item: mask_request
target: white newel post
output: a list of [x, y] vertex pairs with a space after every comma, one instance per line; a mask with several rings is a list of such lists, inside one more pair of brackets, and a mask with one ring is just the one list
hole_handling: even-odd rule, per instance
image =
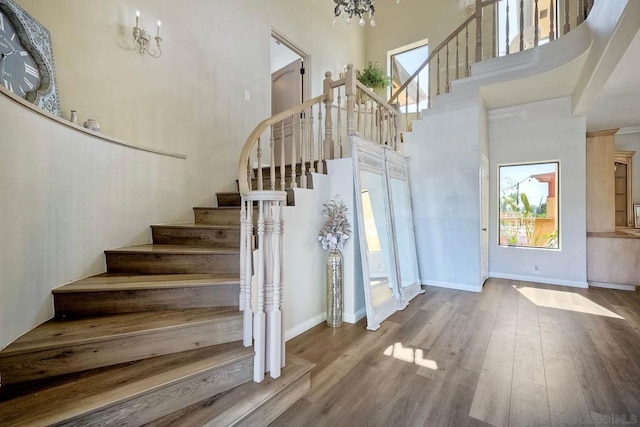
[[345, 75], [345, 90], [347, 101], [347, 135], [352, 136], [355, 132], [355, 96], [357, 88], [356, 83], [356, 78], [354, 69], [353, 64], [347, 64], [347, 71]]
[[[252, 338], [255, 352], [254, 361], [254, 382], [262, 382], [267, 371], [271, 377], [276, 378], [281, 375], [281, 369], [284, 365], [284, 338], [281, 306], [283, 291], [282, 262], [283, 207], [286, 202], [286, 191], [252, 191], [244, 196], [246, 213], [244, 230], [246, 234], [244, 254], [245, 260], [244, 264], [246, 285], [245, 285], [244, 345], [251, 345]], [[257, 236], [257, 250], [252, 250], [253, 221], [252, 215], [254, 202], [258, 203]], [[257, 297], [253, 306], [251, 296], [251, 265], [256, 266], [253, 270], [255, 292]]]

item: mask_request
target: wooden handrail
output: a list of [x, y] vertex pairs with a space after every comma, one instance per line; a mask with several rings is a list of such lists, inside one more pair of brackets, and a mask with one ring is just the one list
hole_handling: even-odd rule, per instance
[[[469, 17], [430, 53], [426, 59], [418, 68], [400, 87], [391, 97], [388, 102], [391, 103], [395, 101], [398, 97], [420, 73], [429, 63], [434, 56], [435, 56], [457, 36], [472, 22], [477, 19], [477, 13]], [[487, 0], [482, 3], [483, 8], [491, 5], [500, 1], [501, 0]]]
[[391, 111], [395, 114], [396, 113], [396, 109], [392, 106], [390, 105], [390, 101], [386, 101], [374, 92], [359, 81], [356, 81], [356, 86], [362, 90], [366, 92], [369, 97], [386, 108], [387, 109]]
[[304, 111], [308, 108], [326, 99], [326, 95], [324, 94], [281, 112], [262, 121], [258, 125], [249, 136], [246, 141], [241, 152], [238, 169], [239, 173], [239, 190], [242, 195], [248, 194], [251, 190], [247, 178], [247, 164], [254, 146], [256, 145], [260, 137], [268, 127], [287, 118], [300, 113]]

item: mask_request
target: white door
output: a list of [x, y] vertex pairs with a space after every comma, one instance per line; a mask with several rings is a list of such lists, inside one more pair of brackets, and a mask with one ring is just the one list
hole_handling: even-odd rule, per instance
[[489, 217], [489, 161], [486, 155], [482, 152], [481, 156], [480, 173], [480, 216], [481, 220], [480, 243], [480, 271], [481, 273], [480, 282], [482, 286], [488, 278], [489, 262], [488, 250], [489, 251], [488, 221]]
[[[272, 115], [279, 113], [297, 105], [302, 102], [302, 75], [303, 63], [302, 59], [298, 59], [272, 74]], [[285, 155], [285, 164], [293, 164], [292, 159], [292, 146], [295, 134], [295, 140], [299, 141], [299, 119], [288, 118], [282, 125], [276, 125], [274, 129], [275, 159], [276, 165], [280, 165], [281, 151], [284, 141]], [[296, 162], [300, 158], [299, 145], [296, 150]]]

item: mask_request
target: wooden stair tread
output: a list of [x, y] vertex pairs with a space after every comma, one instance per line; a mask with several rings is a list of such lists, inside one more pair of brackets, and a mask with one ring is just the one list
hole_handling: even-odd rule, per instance
[[107, 250], [104, 252], [107, 254], [160, 254], [180, 254], [187, 255], [191, 254], [195, 255], [212, 254], [235, 254], [239, 253], [239, 249], [235, 248], [213, 247], [182, 245], [145, 244], [144, 245], [140, 245]]
[[53, 425], [66, 420], [77, 419], [85, 414], [123, 402], [208, 371], [245, 359], [250, 360], [253, 356], [253, 350], [242, 346], [240, 341], [211, 347], [187, 351], [79, 373], [35, 383], [21, 385], [0, 389], [0, 420], [12, 426], [33, 425]]
[[222, 308], [201, 308], [140, 312], [97, 316], [89, 318], [62, 320], [54, 318], [31, 330], [16, 340], [0, 352], [0, 358], [49, 349], [64, 348], [70, 345], [86, 344], [120, 338], [142, 335], [153, 331], [177, 329], [191, 325], [207, 323], [213, 323], [220, 320], [242, 316], [237, 307], [224, 307]]
[[240, 210], [240, 206], [220, 206], [218, 207], [193, 207], [194, 210], [234, 210], [238, 211]]
[[221, 285], [234, 285], [239, 284], [239, 277], [235, 275], [199, 274], [161, 274], [131, 275], [112, 273], [105, 273], [76, 281], [53, 290], [53, 294], [57, 294], [83, 292], [94, 292], [140, 290], [182, 288], [201, 287]]
[[283, 369], [280, 377], [276, 379], [266, 376], [262, 383], [249, 382], [235, 388], [221, 395], [197, 403], [145, 425], [145, 427], [167, 427], [179, 424], [182, 427], [199, 427], [204, 425], [219, 426], [229, 426], [236, 425], [256, 411], [272, 399], [278, 399], [281, 392], [312, 369], [316, 365], [296, 355], [286, 354], [287, 365]]
[[240, 225], [221, 225], [202, 223], [178, 223], [176, 224], [161, 224], [151, 225], [152, 228], [165, 228], [174, 229], [178, 228], [183, 229], [195, 229], [218, 230], [240, 230]]

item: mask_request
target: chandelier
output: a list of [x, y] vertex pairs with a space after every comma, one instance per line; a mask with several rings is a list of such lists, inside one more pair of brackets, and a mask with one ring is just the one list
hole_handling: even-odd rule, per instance
[[[344, 12], [346, 17], [347, 24], [350, 24], [354, 16], [358, 17], [360, 26], [365, 26], [365, 17], [367, 14], [371, 26], [375, 27], [376, 23], [374, 17], [375, 12], [374, 3], [375, 0], [333, 0], [336, 5], [334, 12], [334, 27], [336, 23], [336, 19]], [[397, 0], [398, 4], [399, 0]]]

